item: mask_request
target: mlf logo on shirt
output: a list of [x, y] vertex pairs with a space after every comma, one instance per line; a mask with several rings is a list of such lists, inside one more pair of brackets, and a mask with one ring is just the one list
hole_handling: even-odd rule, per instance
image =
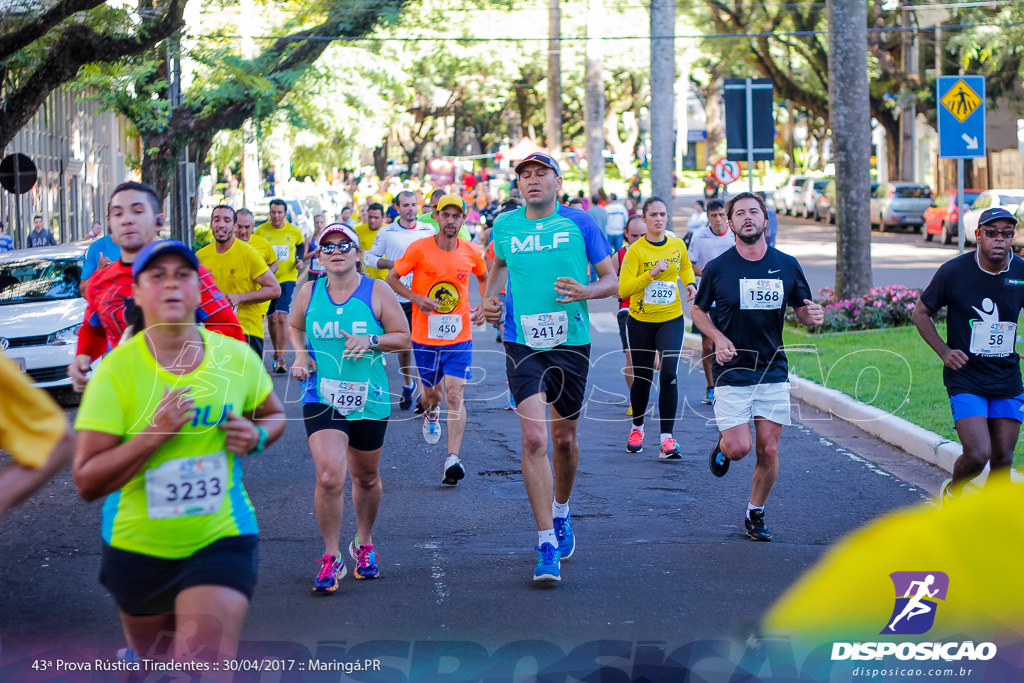
[[558, 249], [562, 246], [570, 242], [570, 232], [555, 232], [551, 237], [550, 243], [545, 241], [545, 236], [537, 234], [527, 235], [523, 238], [516, 236], [511, 236], [511, 249], [512, 253], [525, 253], [538, 252]]
[[945, 573], [937, 571], [917, 572], [903, 571], [889, 574], [895, 589], [895, 599], [893, 611], [885, 627], [879, 634], [891, 634], [916, 635], [926, 633], [933, 626], [939, 602], [946, 599], [949, 586], [949, 578]]

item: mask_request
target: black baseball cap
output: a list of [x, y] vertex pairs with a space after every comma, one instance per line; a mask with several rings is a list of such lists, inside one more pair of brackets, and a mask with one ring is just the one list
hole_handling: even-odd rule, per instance
[[1017, 220], [1013, 214], [1003, 207], [994, 207], [984, 210], [979, 219], [978, 227], [980, 227], [998, 219], [1004, 219], [1012, 221], [1016, 226]]
[[544, 153], [537, 152], [529, 155], [515, 166], [515, 172], [518, 176], [522, 167], [526, 164], [531, 162], [540, 164], [551, 168], [555, 173], [558, 178], [562, 176], [558, 162], [554, 158], [549, 155]]

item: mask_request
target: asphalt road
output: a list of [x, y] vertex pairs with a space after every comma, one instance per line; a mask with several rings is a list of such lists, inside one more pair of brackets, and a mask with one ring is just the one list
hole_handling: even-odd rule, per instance
[[[264, 453], [245, 462], [245, 480], [261, 524], [260, 579], [243, 634], [242, 662], [268, 657], [293, 660], [291, 672], [240, 673], [236, 680], [341, 680], [339, 672], [311, 675], [310, 662], [380, 659], [383, 671], [352, 674], [356, 680], [444, 680], [511, 679], [542, 671], [542, 680], [575, 680], [602, 666], [619, 672], [604, 680], [677, 679], [682, 666], [690, 668], [698, 680], [722, 680], [742, 666], [744, 637], [774, 600], [842, 534], [887, 510], [921, 501], [935, 471], [899, 478], [906, 457], [798, 405], [793, 416], [806, 422], [783, 430], [781, 472], [767, 507], [767, 522], [776, 535], [773, 543], [753, 543], [742, 532], [754, 458], [735, 463], [723, 480], [709, 474], [706, 455], [716, 437], [709, 407], [700, 404], [704, 383], [697, 359], [680, 371], [680, 416], [676, 431], [684, 458], [674, 462], [658, 461], [654, 421], [643, 454], [626, 454], [625, 388], [612, 301], [592, 302], [593, 366], [585, 414], [580, 423], [581, 459], [572, 508], [578, 550], [563, 566], [560, 584], [533, 584], [536, 536], [520, 474], [518, 418], [505, 405], [504, 358], [491, 330], [477, 329], [474, 380], [467, 390], [470, 421], [463, 450], [469, 476], [453, 488], [440, 485], [444, 446], [428, 447], [420, 436], [420, 420], [397, 410], [388, 432], [382, 462], [384, 497], [374, 536], [382, 574], [377, 581], [355, 581], [350, 575], [336, 594], [327, 597], [310, 594], [322, 549], [312, 504], [314, 472], [300, 421], [297, 385], [280, 375], [273, 380], [292, 420], [283, 438]], [[31, 671], [35, 661], [110, 659], [123, 642], [112, 601], [98, 582], [100, 505], [80, 502], [66, 473], [0, 523], [0, 680], [105, 680]], [[346, 543], [355, 530], [350, 506], [342, 535]]]

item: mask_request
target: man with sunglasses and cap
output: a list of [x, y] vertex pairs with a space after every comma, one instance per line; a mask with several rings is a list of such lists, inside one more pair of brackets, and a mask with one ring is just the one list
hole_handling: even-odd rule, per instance
[[[456, 485], [466, 474], [459, 456], [466, 423], [466, 413], [463, 398], [466, 383], [471, 377], [472, 345], [472, 324], [469, 300], [469, 276], [475, 274], [483, 294], [487, 269], [481, 248], [459, 237], [466, 211], [463, 199], [457, 194], [444, 195], [437, 200], [434, 217], [439, 225], [439, 234], [413, 242], [397, 260], [386, 281], [397, 294], [412, 301], [412, 347], [423, 389], [421, 404], [423, 415], [422, 435], [429, 445], [437, 444], [441, 437], [440, 406], [443, 397], [447, 400], [448, 416], [447, 458], [444, 464], [443, 485]], [[400, 279], [411, 273], [413, 279], [408, 286]], [[471, 315], [481, 315], [478, 308]]]
[[[954, 463], [952, 478], [943, 483], [940, 498], [944, 502], [960, 493], [967, 482], [983, 471], [986, 464], [1005, 475], [1010, 467], [1024, 414], [1024, 385], [1021, 380], [1020, 359], [1016, 346], [1018, 318], [1024, 305], [1024, 261], [1013, 254], [1012, 246], [1017, 220], [1003, 207], [993, 207], [981, 213], [976, 233], [977, 249], [949, 260], [941, 266], [914, 306], [913, 321], [922, 337], [943, 361], [943, 381], [948, 393], [955, 427], [963, 447], [963, 453]], [[941, 339], [931, 317], [943, 307], [947, 307], [947, 340]]]
[[[487, 322], [497, 323], [506, 312], [503, 334], [508, 380], [520, 417], [523, 449], [522, 462], [523, 477], [538, 532], [538, 559], [534, 574], [534, 581], [560, 581], [560, 561], [569, 558], [575, 550], [575, 537], [570, 522], [569, 499], [573, 487], [579, 456], [577, 429], [587, 384], [590, 346], [588, 300], [616, 295], [617, 281], [607, 239], [592, 217], [583, 211], [559, 205], [557, 199], [563, 187], [559, 163], [547, 154], [533, 153], [515, 166], [518, 184], [526, 206], [497, 216], [492, 232], [495, 260], [487, 281], [483, 309]], [[507, 280], [506, 304], [502, 305], [496, 295]], [[588, 267], [593, 265], [600, 279], [588, 283]], [[549, 425], [553, 448], [551, 462], [547, 456]]]

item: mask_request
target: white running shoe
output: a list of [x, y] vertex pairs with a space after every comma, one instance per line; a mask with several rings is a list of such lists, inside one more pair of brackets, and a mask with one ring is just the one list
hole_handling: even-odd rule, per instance
[[453, 486], [457, 484], [457, 482], [465, 477], [465, 469], [459, 458], [456, 454], [449, 454], [444, 465], [444, 475], [442, 483], [446, 485]]
[[423, 413], [422, 433], [423, 437], [427, 444], [432, 445], [436, 445], [441, 440], [441, 425], [439, 419], [439, 406], [433, 410]]

